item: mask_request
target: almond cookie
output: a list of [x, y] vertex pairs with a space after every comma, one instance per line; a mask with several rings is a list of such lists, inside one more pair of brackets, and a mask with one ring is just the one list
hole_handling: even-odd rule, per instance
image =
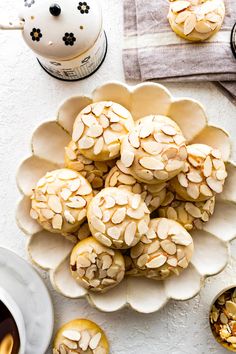
[[203, 41], [207, 39], [219, 31], [222, 25], [225, 15], [225, 6], [223, 0], [175, 0], [170, 3], [170, 8], [168, 16], [169, 21], [172, 29], [176, 34], [185, 39], [192, 41]]
[[89, 290], [99, 292], [104, 292], [118, 285], [123, 280], [125, 273], [125, 263], [124, 258], [120, 251], [111, 249], [103, 245], [94, 238], [93, 237], [89, 237], [78, 243], [74, 248], [71, 255], [70, 264], [72, 275], [81, 286]]
[[167, 117], [163, 116], [148, 116], [138, 121], [134, 130], [123, 139], [121, 149], [121, 160], [125, 167], [129, 168], [130, 173], [139, 181], [148, 184], [155, 184], [162, 183], [169, 180], [178, 174], [183, 169], [187, 154], [185, 143], [185, 140], [180, 129], [174, 121]]
[[206, 201], [199, 202], [195, 202], [185, 201], [181, 198], [175, 193], [168, 191], [165, 199], [161, 206], [158, 210], [158, 216], [174, 220], [178, 222], [187, 230], [198, 229], [202, 229], [204, 223], [208, 221], [214, 212], [215, 204], [215, 197], [212, 197]]
[[92, 354], [109, 354], [109, 345], [105, 334], [99, 326], [93, 322], [85, 319], [77, 319], [72, 321], [71, 321], [61, 327], [58, 331], [55, 337], [53, 347], [53, 354]]
[[92, 198], [93, 194], [91, 186], [85, 178], [78, 172], [68, 169], [60, 169], [48, 173], [42, 178], [38, 182], [31, 198], [32, 202], [32, 207], [30, 213], [31, 217], [37, 221], [46, 230], [56, 233], [72, 233], [79, 229], [79, 226], [85, 221], [87, 213], [87, 208], [88, 204]]
[[[152, 219], [149, 225], [149, 230], [137, 245], [131, 249], [130, 254], [136, 268], [140, 270], [136, 275], [142, 275], [152, 279], [161, 280], [166, 278], [174, 274], [179, 275], [181, 271], [188, 267], [191, 258], [193, 253], [193, 241], [191, 235], [180, 224], [175, 221], [164, 218], [158, 218], [156, 219]], [[131, 274], [135, 275], [133, 271]]]
[[89, 226], [92, 234], [97, 240], [106, 246], [119, 249], [126, 249], [131, 247], [138, 243], [143, 235], [147, 232], [150, 219], [150, 212], [139, 194], [135, 194], [123, 189], [115, 188], [105, 188], [94, 197], [90, 203], [88, 209], [88, 214], [87, 214]]
[[171, 187], [181, 198], [187, 201], [204, 201], [223, 191], [224, 182], [227, 176], [225, 165], [221, 157], [220, 151], [204, 144], [195, 144], [187, 146], [188, 158], [183, 171], [169, 183]]
[[99, 102], [90, 105], [83, 109], [78, 116], [75, 121], [73, 129], [72, 139], [76, 144], [80, 153], [90, 160], [97, 161], [105, 161], [114, 159], [119, 157], [120, 153], [120, 146], [122, 138], [132, 130], [134, 126], [134, 121], [129, 111], [119, 104], [111, 102]]
[[81, 173], [88, 181], [91, 185], [94, 190], [101, 190], [104, 186], [107, 175], [111, 168], [115, 166], [115, 160], [103, 161], [93, 161], [83, 156], [78, 149], [77, 144], [72, 140], [65, 149], [65, 163], [66, 167], [72, 169]]
[[138, 182], [136, 178], [131, 175], [128, 168], [126, 168], [120, 160], [118, 160], [115, 167], [112, 168], [107, 176], [105, 183], [105, 187], [116, 187], [128, 190], [133, 193], [141, 195], [141, 197], [145, 202], [151, 212], [157, 209], [165, 199], [166, 195], [166, 184], [165, 182], [158, 184], [154, 185], [146, 184]]

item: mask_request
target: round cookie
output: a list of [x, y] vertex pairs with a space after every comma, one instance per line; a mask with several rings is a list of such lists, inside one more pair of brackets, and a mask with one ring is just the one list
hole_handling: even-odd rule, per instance
[[186, 230], [198, 229], [202, 229], [204, 223], [208, 221], [214, 212], [215, 204], [215, 197], [212, 197], [206, 201], [198, 202], [193, 202], [185, 201], [176, 194], [170, 191], [167, 193], [167, 197], [158, 210], [158, 216], [174, 220], [181, 224]]
[[75, 121], [73, 129], [72, 140], [76, 143], [80, 153], [90, 160], [97, 161], [102, 161], [111, 160], [119, 157], [120, 153], [120, 146], [122, 138], [132, 130], [134, 126], [134, 121], [129, 111], [119, 104], [111, 102], [98, 102], [90, 105], [83, 109], [78, 116]]
[[125, 263], [124, 258], [120, 251], [111, 249], [103, 245], [94, 238], [92, 237], [88, 237], [77, 244], [72, 251], [70, 261], [70, 266], [73, 277], [81, 286], [89, 290], [99, 292], [104, 292], [118, 285], [123, 280], [125, 273]]
[[220, 151], [204, 144], [195, 144], [187, 146], [188, 157], [183, 171], [169, 183], [171, 187], [181, 198], [187, 201], [204, 201], [210, 198], [216, 194], [222, 192], [224, 183], [227, 176], [225, 165], [221, 157]]
[[87, 213], [87, 206], [93, 196], [91, 185], [87, 181], [80, 173], [69, 169], [60, 169], [48, 173], [42, 178], [38, 182], [31, 198], [31, 203], [32, 205], [30, 213], [31, 217], [37, 221], [43, 228], [51, 232], [58, 233], [72, 233], [79, 229], [79, 226], [85, 221]]
[[91, 321], [86, 319], [77, 319], [67, 323], [60, 328], [56, 334], [53, 345], [53, 354], [92, 354], [109, 354], [109, 346], [108, 341], [104, 332], [98, 325]]
[[142, 237], [141, 242], [131, 249], [130, 254], [136, 268], [140, 270], [136, 275], [142, 275], [152, 279], [161, 280], [166, 278], [174, 274], [179, 275], [182, 270], [188, 267], [191, 258], [193, 253], [193, 241], [191, 235], [180, 224], [175, 221], [164, 218], [152, 219], [149, 225], [149, 229], [145, 236]]
[[166, 195], [166, 184], [165, 182], [158, 184], [154, 185], [146, 184], [138, 182], [136, 178], [131, 175], [128, 168], [126, 168], [120, 160], [118, 160], [115, 167], [112, 168], [107, 176], [105, 183], [105, 187], [116, 187], [124, 189], [136, 194], [140, 194], [142, 199], [143, 199], [151, 212], [157, 209], [165, 199]]
[[145, 203], [138, 194], [134, 194], [126, 190], [115, 188], [105, 188], [95, 196], [89, 204], [87, 216], [90, 229], [93, 236], [100, 242], [108, 247], [120, 249], [126, 249], [131, 247], [138, 243], [143, 235], [147, 232], [150, 219], [149, 215], [150, 213]]
[[72, 140], [65, 149], [65, 163], [66, 167], [72, 169], [81, 173], [88, 181], [91, 185], [94, 190], [99, 190], [105, 187], [104, 186], [106, 177], [111, 168], [115, 165], [115, 160], [103, 161], [93, 161], [83, 156], [78, 149], [77, 144]]
[[121, 149], [121, 160], [125, 167], [129, 168], [130, 173], [139, 181], [148, 184], [155, 184], [162, 183], [171, 179], [179, 173], [183, 168], [187, 155], [185, 143], [185, 140], [180, 129], [174, 121], [167, 117], [163, 116], [149, 116], [138, 121], [134, 130], [123, 139]]
[[168, 15], [168, 19], [172, 29], [176, 34], [185, 39], [192, 41], [203, 41], [207, 39], [219, 31], [222, 25], [225, 15], [225, 6], [223, 0], [175, 0], [170, 3], [170, 9]]

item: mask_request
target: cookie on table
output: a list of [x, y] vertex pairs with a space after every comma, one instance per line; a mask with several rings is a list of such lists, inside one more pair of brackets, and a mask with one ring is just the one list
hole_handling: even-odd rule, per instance
[[106, 246], [119, 249], [126, 249], [131, 247], [138, 243], [143, 235], [147, 232], [150, 219], [150, 212], [145, 203], [139, 194], [135, 194], [125, 190], [113, 187], [115, 188], [105, 188], [96, 195], [89, 204], [87, 216], [90, 229], [93, 236], [100, 242]]
[[65, 163], [66, 167], [72, 169], [81, 173], [88, 181], [91, 185], [94, 190], [99, 190], [104, 188], [105, 180], [109, 171], [115, 164], [116, 160], [102, 161], [93, 161], [83, 156], [78, 149], [77, 144], [72, 140], [65, 149]]
[[225, 165], [221, 157], [220, 151], [204, 144], [195, 144], [187, 146], [188, 157], [183, 171], [169, 183], [171, 187], [181, 198], [187, 201], [204, 201], [223, 191], [224, 182], [227, 176]]
[[121, 160], [125, 167], [129, 168], [130, 173], [139, 181], [148, 184], [153, 184], [162, 183], [171, 179], [183, 170], [187, 155], [185, 143], [185, 139], [179, 127], [174, 121], [167, 117], [158, 115], [160, 116], [148, 116], [138, 121], [134, 130], [123, 139], [121, 149]]
[[97, 324], [89, 320], [85, 319], [77, 319], [67, 323], [60, 328], [57, 333], [54, 340], [53, 349], [53, 354], [92, 354], [109, 354], [109, 346], [108, 341], [104, 332]]
[[103, 245], [94, 238], [92, 237], [88, 237], [76, 245], [72, 251], [70, 261], [70, 266], [73, 277], [81, 286], [89, 290], [99, 292], [104, 292], [118, 285], [123, 280], [125, 273], [125, 263], [124, 258], [120, 251], [111, 249]]
[[158, 210], [158, 216], [174, 220], [181, 224], [186, 230], [202, 229], [204, 223], [209, 221], [210, 217], [213, 215], [215, 206], [215, 197], [211, 197], [211, 198], [205, 201], [199, 202], [194, 202], [186, 201], [181, 198], [175, 193], [168, 191], [166, 198]]
[[92, 198], [93, 194], [91, 186], [85, 178], [78, 172], [68, 169], [59, 169], [48, 173], [42, 178], [38, 182], [31, 197], [31, 207], [30, 216], [34, 219], [45, 229], [51, 232], [58, 233], [72, 233], [79, 229], [80, 225], [85, 221], [87, 213], [88, 204]]
[[[174, 274], [179, 275], [181, 271], [187, 268], [192, 256], [194, 247], [192, 237], [184, 228], [184, 227], [175, 221], [164, 218], [151, 219], [149, 226], [149, 230], [137, 245], [130, 250], [130, 255], [136, 268], [139, 270], [136, 275], [142, 275], [152, 279], [161, 280], [166, 278]], [[133, 271], [130, 274], [135, 275]]]
[[142, 199], [143, 199], [151, 212], [157, 209], [162, 203], [165, 199], [166, 195], [166, 184], [165, 182], [155, 185], [145, 184], [137, 181], [137, 179], [131, 175], [129, 169], [124, 166], [122, 162], [118, 160], [115, 167], [111, 169], [105, 181], [105, 187], [116, 187], [124, 189], [136, 194], [140, 194]]
[[75, 121], [73, 129], [72, 139], [76, 144], [81, 154], [87, 158], [94, 161], [105, 161], [114, 159], [119, 157], [120, 153], [120, 146], [122, 138], [126, 135], [133, 129], [134, 125], [133, 119], [129, 111], [119, 104], [112, 102], [98, 102], [90, 105], [83, 109], [78, 116]]
[[221, 27], [224, 20], [225, 14], [225, 6], [223, 0], [175, 0], [170, 3], [170, 8], [168, 16], [168, 19], [172, 29], [176, 34], [185, 39], [192, 41], [203, 41], [207, 39], [212, 36], [219, 31]]

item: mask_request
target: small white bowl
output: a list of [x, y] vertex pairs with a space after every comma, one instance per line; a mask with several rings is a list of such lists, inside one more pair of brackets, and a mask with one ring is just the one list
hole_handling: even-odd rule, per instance
[[17, 326], [18, 331], [19, 333], [20, 343], [20, 347], [19, 354], [25, 354], [26, 342], [26, 336], [24, 319], [22, 314], [18, 306], [9, 293], [2, 288], [0, 286], [0, 300], [6, 307], [9, 310], [13, 317]]

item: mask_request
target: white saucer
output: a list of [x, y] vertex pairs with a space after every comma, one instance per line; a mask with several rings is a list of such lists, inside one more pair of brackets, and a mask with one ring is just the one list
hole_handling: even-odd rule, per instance
[[42, 280], [35, 270], [24, 260], [10, 250], [0, 247], [0, 286], [9, 292], [21, 310], [25, 321], [26, 331], [26, 350], [25, 354], [43, 354], [47, 349], [51, 339], [54, 323], [54, 315], [52, 303], [47, 289]]

